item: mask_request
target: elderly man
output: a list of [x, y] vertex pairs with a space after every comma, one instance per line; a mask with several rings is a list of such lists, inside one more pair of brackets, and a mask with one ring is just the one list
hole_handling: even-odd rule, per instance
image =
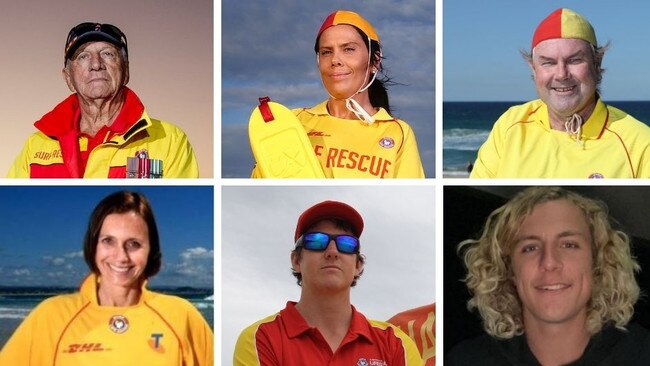
[[81, 23], [70, 30], [65, 44], [63, 76], [70, 90], [74, 93], [34, 124], [39, 131], [30, 136], [22, 151], [10, 169], [8, 177], [29, 178], [198, 178], [198, 166], [191, 146], [183, 131], [169, 123], [150, 118], [138, 96], [126, 86], [129, 76], [127, 39], [123, 32], [113, 25], [97, 23]]
[[650, 128], [619, 109], [606, 105], [600, 98], [598, 87], [602, 77], [601, 63], [607, 46], [598, 46], [595, 33], [589, 22], [579, 14], [569, 9], [557, 9], [539, 24], [533, 36], [531, 52], [524, 54], [532, 71], [537, 93], [540, 99], [510, 108], [496, 122], [486, 142], [480, 147], [470, 178], [650, 178]]
[[480, 313], [486, 335], [459, 343], [446, 358], [444, 365], [650, 365], [650, 331], [630, 321], [640, 290], [634, 276], [639, 267], [631, 254], [628, 236], [612, 227], [607, 208], [603, 203], [560, 188], [552, 187], [532, 187], [521, 192], [507, 203], [491, 213], [479, 238], [462, 242], [459, 248], [467, 268], [466, 285], [471, 294], [468, 307]]
[[339, 201], [324, 201], [305, 210], [299, 218], [295, 232], [295, 246], [290, 255], [293, 273], [301, 290], [300, 301], [289, 302], [283, 310], [257, 322], [242, 331], [235, 348], [233, 364], [237, 366], [266, 365], [302, 366], [307, 365], [388, 365], [403, 366], [424, 365], [414, 341], [398, 328], [387, 323], [367, 319], [350, 304], [350, 291], [363, 273], [364, 259], [360, 252], [360, 237], [364, 226], [363, 217], [352, 207]]

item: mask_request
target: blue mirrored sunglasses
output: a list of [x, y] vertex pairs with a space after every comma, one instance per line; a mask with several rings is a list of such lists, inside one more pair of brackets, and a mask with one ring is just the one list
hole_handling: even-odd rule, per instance
[[352, 235], [343, 234], [341, 235], [330, 234], [321, 232], [310, 232], [302, 235], [296, 242], [296, 247], [302, 247], [308, 250], [315, 251], [324, 251], [328, 246], [331, 240], [334, 240], [338, 251], [341, 253], [350, 254], [354, 254], [359, 253], [360, 247], [360, 242], [358, 238]]

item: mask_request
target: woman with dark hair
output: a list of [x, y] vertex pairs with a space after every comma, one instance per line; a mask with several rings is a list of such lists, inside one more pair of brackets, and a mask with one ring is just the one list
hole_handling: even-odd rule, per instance
[[[317, 35], [314, 49], [323, 86], [329, 95], [329, 99], [311, 108], [301, 108], [292, 110], [304, 127], [326, 177], [331, 178], [425, 178], [414, 134], [407, 123], [390, 115], [390, 107], [385, 84], [389, 79], [381, 80], [376, 76], [382, 71], [382, 53], [380, 39], [372, 25], [358, 14], [350, 11], [337, 10], [326, 18]], [[255, 179], [262, 176], [256, 166], [252, 175]]]
[[161, 266], [161, 253], [156, 221], [147, 199], [139, 193], [121, 191], [109, 195], [100, 202], [92, 213], [84, 240], [84, 258], [91, 272], [84, 280], [78, 293], [51, 297], [38, 305], [21, 324], [0, 353], [0, 364], [28, 366], [55, 365], [213, 365], [213, 333], [202, 316], [191, 303], [178, 297], [152, 292], [146, 288], [147, 279], [156, 274]]

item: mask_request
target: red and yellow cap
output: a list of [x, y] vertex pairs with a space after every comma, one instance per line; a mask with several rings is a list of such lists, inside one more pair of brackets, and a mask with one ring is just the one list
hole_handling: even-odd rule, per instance
[[586, 18], [572, 10], [564, 8], [560, 8], [554, 11], [539, 24], [534, 33], [532, 43], [531, 49], [541, 42], [549, 39], [568, 38], [581, 39], [597, 47], [597, 39], [593, 28]]
[[345, 10], [337, 10], [330, 14], [323, 23], [318, 32], [317, 37], [321, 35], [323, 31], [331, 26], [342, 24], [352, 25], [360, 29], [373, 40], [380, 42], [379, 37], [372, 25], [366, 20], [358, 14], [354, 12]]

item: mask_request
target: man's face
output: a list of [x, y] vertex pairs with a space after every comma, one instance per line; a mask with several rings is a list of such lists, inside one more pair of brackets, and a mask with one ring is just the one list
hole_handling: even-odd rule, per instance
[[543, 325], [572, 325], [583, 328], [587, 310], [587, 303], [591, 296], [592, 280], [592, 237], [583, 212], [568, 200], [556, 200], [536, 205], [532, 212], [522, 223], [511, 257], [513, 280], [522, 304], [525, 329]]
[[66, 67], [63, 70], [64, 77], [68, 86], [72, 92], [76, 92], [82, 98], [87, 100], [104, 99], [111, 98], [116, 95], [120, 88], [128, 82], [128, 65], [123, 59], [119, 49], [112, 44], [107, 42], [88, 42], [79, 47], [79, 48], [68, 62]]
[[[293, 269], [302, 274], [302, 283], [303, 288], [323, 293], [345, 290], [349, 290], [355, 276], [359, 275], [363, 268], [363, 264], [357, 261], [357, 254], [350, 254], [340, 253], [336, 247], [336, 243], [332, 240], [324, 251], [312, 251], [303, 248], [299, 259], [297, 253], [293, 252], [291, 256]], [[310, 229], [309, 232], [321, 232], [331, 234], [352, 234], [351, 232], [338, 228], [332, 221], [324, 220], [319, 222]]]
[[547, 105], [551, 118], [560, 121], [564, 121], [575, 113], [579, 113], [594, 106], [597, 86], [597, 74], [592, 47], [588, 42], [578, 39], [550, 39], [539, 43], [534, 49], [531, 66], [538, 95]]

